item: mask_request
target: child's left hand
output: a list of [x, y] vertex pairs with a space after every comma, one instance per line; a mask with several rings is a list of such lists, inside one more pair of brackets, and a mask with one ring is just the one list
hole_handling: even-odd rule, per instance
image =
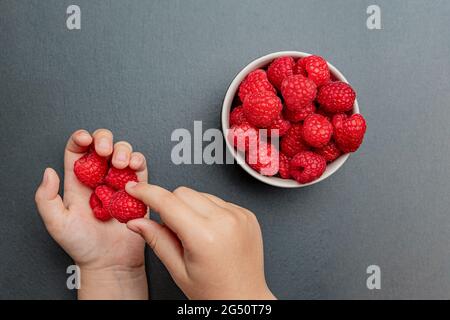
[[144, 263], [144, 251], [145, 243], [142, 238], [114, 219], [103, 223], [95, 218], [89, 205], [89, 200], [92, 190], [79, 182], [73, 172], [74, 162], [87, 152], [92, 143], [95, 147], [96, 152], [102, 157], [111, 157], [112, 166], [120, 169], [128, 166], [136, 171], [139, 181], [147, 183], [148, 175], [145, 157], [140, 153], [132, 151], [132, 146], [127, 142], [122, 141], [113, 144], [113, 135], [109, 130], [101, 129], [91, 134], [84, 130], [77, 130], [69, 139], [65, 150], [64, 161], [64, 199], [58, 194], [60, 181], [56, 172], [50, 168], [45, 170], [43, 180], [36, 193], [35, 197], [38, 209], [49, 233], [62, 248], [70, 255], [81, 270], [81, 288], [78, 293], [80, 298], [127, 298], [132, 299], [147, 298], [148, 294]]

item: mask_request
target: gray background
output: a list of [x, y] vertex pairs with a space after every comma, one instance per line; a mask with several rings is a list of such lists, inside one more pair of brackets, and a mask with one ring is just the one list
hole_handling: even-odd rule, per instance
[[[33, 196], [45, 166], [53, 166], [61, 175], [64, 145], [71, 132], [79, 128], [91, 130], [102, 127], [110, 128], [118, 139], [128, 140], [148, 157], [152, 181], [168, 188], [185, 185], [212, 193], [253, 210], [258, 216], [264, 235], [267, 280], [278, 298], [370, 298], [450, 298], [450, 196], [450, 114], [449, 110], [450, 92], [450, 1], [237, 1], [15, 1], [0, 0], [0, 273], [0, 298], [75, 298], [75, 292], [65, 289], [66, 268], [72, 261], [48, 235], [36, 211]], [[342, 71], [357, 90], [361, 109], [368, 121], [368, 130], [363, 147], [334, 176], [315, 186], [297, 190], [285, 190], [266, 186], [253, 179], [236, 165], [172, 165], [170, 133], [177, 128], [193, 129], [193, 120], [202, 120], [204, 128], [219, 127], [219, 112], [227, 86], [239, 70], [256, 57], [279, 50], [298, 50], [323, 55]], [[147, 257], [151, 296], [156, 299], [183, 298], [158, 259], [149, 251]], [[82, 31], [67, 31], [65, 23], [67, 6], [73, 3], [80, 5], [82, 12]], [[373, 2], [381, 6], [383, 30], [371, 31], [366, 28], [366, 7]], [[369, 291], [366, 287], [366, 267], [372, 264], [380, 265], [382, 272], [382, 290]]]

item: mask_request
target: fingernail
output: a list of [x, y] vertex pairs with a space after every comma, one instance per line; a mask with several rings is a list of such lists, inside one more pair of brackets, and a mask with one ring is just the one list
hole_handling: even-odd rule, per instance
[[101, 150], [102, 149], [106, 151], [109, 150], [109, 143], [107, 139], [106, 138], [102, 138], [99, 141], [98, 146]]
[[131, 159], [133, 166], [138, 167], [141, 163], [141, 159], [137, 158], [132, 158], [132, 161]]
[[116, 160], [121, 162], [125, 162], [127, 158], [127, 156], [125, 152], [121, 151], [119, 151], [116, 156]]
[[79, 133], [79, 137], [82, 138], [89, 138], [90, 136], [90, 134], [88, 132], [82, 131]]
[[48, 180], [48, 168], [46, 168], [43, 174], [43, 176], [42, 180], [41, 185], [45, 186], [47, 184]]
[[132, 188], [136, 186], [137, 184], [137, 182], [133, 181], [131, 181], [127, 183], [126, 186], [128, 188]]

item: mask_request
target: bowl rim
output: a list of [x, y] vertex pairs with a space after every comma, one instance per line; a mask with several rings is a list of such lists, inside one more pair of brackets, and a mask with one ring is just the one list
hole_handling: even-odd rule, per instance
[[[252, 71], [267, 65], [271, 61], [278, 57], [289, 56], [296, 58], [302, 58], [312, 55], [309, 53], [298, 51], [279, 51], [264, 55], [252, 61], [248, 64], [234, 77], [227, 90], [223, 101], [221, 115], [221, 125], [223, 134], [227, 149], [236, 161], [245, 171], [258, 180], [272, 186], [284, 188], [299, 188], [309, 186], [321, 182], [329, 177], [339, 170], [349, 157], [349, 153], [342, 155], [330, 164], [327, 164], [327, 168], [320, 178], [309, 183], [301, 184], [292, 179], [284, 179], [277, 177], [272, 177], [264, 176], [251, 168], [245, 161], [243, 155], [235, 150], [226, 135], [226, 132], [229, 128], [229, 117], [232, 105], [237, 91], [242, 80]], [[327, 61], [330, 72], [340, 81], [348, 83], [347, 79], [337, 68]], [[353, 107], [353, 114], [360, 113], [358, 102], [356, 97]]]

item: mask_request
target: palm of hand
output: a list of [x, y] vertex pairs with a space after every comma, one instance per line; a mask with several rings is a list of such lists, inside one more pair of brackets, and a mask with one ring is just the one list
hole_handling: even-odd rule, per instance
[[127, 228], [125, 224], [120, 223], [114, 219], [104, 222], [98, 220], [93, 216], [92, 211], [89, 205], [90, 190], [86, 187], [81, 185], [73, 187], [87, 189], [75, 192], [65, 193], [64, 201], [67, 205], [68, 210], [60, 240], [57, 240], [61, 245], [72, 257], [79, 265], [88, 265], [94, 268], [101, 268], [113, 266], [141, 267], [144, 263], [144, 256], [143, 254], [145, 242], [141, 237]]
[[[144, 266], [144, 254], [145, 242], [139, 235], [128, 229], [126, 225], [121, 223], [114, 219], [104, 222], [97, 220], [94, 216], [89, 204], [89, 199], [93, 190], [80, 183], [73, 172], [74, 162], [84, 155], [91, 144], [95, 144], [95, 137], [83, 133], [74, 133], [67, 145], [64, 158], [64, 196], [63, 200], [57, 195], [59, 180], [55, 172], [51, 173], [50, 182], [46, 182], [52, 186], [40, 189], [54, 190], [49, 193], [56, 193], [53, 200], [47, 200], [47, 205], [42, 201], [38, 201], [41, 205], [40, 211], [49, 232], [52, 236], [74, 260], [80, 266], [96, 269], [100, 268], [117, 267], [132, 268]], [[127, 150], [129, 159], [122, 167], [129, 165], [132, 169], [137, 171], [138, 181], [147, 181], [147, 170], [143, 154], [131, 153], [131, 148], [123, 143], [118, 143], [108, 152], [103, 152], [103, 156], [113, 157], [118, 149]], [[42, 194], [50, 191], [38, 191], [36, 196], [43, 198]]]

